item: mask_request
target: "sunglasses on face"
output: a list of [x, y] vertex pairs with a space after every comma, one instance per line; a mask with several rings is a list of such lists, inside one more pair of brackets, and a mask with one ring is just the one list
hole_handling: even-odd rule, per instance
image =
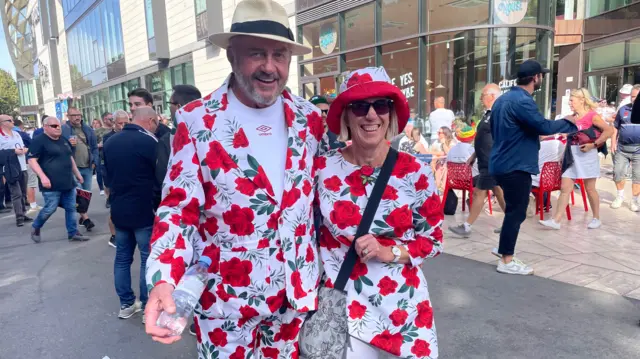
[[327, 109], [322, 109], [321, 112], [323, 115], [327, 115], [329, 110]]
[[389, 113], [393, 105], [393, 100], [381, 99], [373, 102], [359, 101], [353, 102], [348, 105], [354, 115], [359, 117], [363, 117], [367, 115], [372, 106], [377, 115], [384, 115]]
[[60, 125], [55, 124], [53, 125], [46, 125], [51, 128], [56, 129], [60, 127]]

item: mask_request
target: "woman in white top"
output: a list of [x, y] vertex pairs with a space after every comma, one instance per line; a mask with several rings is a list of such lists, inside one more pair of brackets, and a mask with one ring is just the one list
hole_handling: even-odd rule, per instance
[[449, 151], [457, 142], [454, 138], [451, 130], [449, 127], [443, 126], [437, 131], [437, 141], [431, 145], [429, 153], [433, 155], [433, 158], [431, 164], [432, 170], [435, 174], [435, 176], [437, 187], [441, 192], [444, 190], [444, 181], [446, 177], [446, 158]]
[[[25, 215], [26, 209], [25, 202], [26, 204], [27, 179], [28, 177], [26, 160], [25, 156], [28, 150], [25, 146], [19, 133], [13, 130], [14, 126], [13, 118], [7, 115], [0, 115], [0, 157], [5, 160], [4, 167], [5, 177], [9, 184], [9, 189], [16, 218], [16, 225], [21, 228], [25, 222], [30, 222], [33, 220]], [[15, 160], [15, 155], [19, 164], [19, 169], [20, 173], [16, 174], [10, 164]]]

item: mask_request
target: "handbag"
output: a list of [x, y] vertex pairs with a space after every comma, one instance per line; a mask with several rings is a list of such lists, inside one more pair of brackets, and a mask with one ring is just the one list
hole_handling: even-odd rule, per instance
[[[310, 313], [301, 328], [299, 339], [300, 357], [304, 359], [343, 359], [346, 351], [349, 336], [348, 329], [348, 320], [346, 312], [347, 302], [345, 287], [357, 261], [358, 256], [355, 249], [355, 240], [351, 244], [337, 277], [333, 289], [321, 285], [318, 292], [318, 309], [314, 312]], [[382, 167], [364, 211], [362, 219], [356, 231], [355, 238], [359, 238], [368, 233], [372, 222], [398, 156], [396, 149], [390, 148]]]

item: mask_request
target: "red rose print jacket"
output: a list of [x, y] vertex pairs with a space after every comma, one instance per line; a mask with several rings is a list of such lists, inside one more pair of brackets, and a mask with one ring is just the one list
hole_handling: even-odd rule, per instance
[[[442, 235], [441, 226], [444, 219], [431, 168], [409, 154], [399, 153], [398, 159], [382, 197], [369, 232], [375, 236], [383, 246], [403, 246], [410, 255], [410, 264], [384, 263], [374, 260], [364, 263], [358, 261], [347, 284], [347, 309], [350, 335], [401, 358], [436, 358], [438, 354], [437, 338], [432, 309], [426, 280], [421, 269], [423, 261], [442, 252]], [[339, 149], [317, 158], [317, 177], [318, 199], [323, 220], [320, 230], [320, 254], [325, 274], [325, 285], [332, 288], [350, 244], [347, 237], [355, 235], [380, 168], [359, 167], [345, 161]]]
[[147, 282], [150, 288], [162, 282], [176, 285], [188, 267], [202, 255], [211, 257], [210, 278], [206, 289], [200, 300], [201, 314], [209, 318], [242, 318], [240, 307], [252, 307], [256, 316], [266, 316], [278, 311], [286, 298], [294, 310], [305, 312], [316, 308], [319, 272], [314, 234], [312, 210], [314, 173], [312, 167], [324, 134], [322, 119], [316, 108], [308, 102], [285, 91], [282, 95], [286, 124], [288, 128], [288, 146], [284, 190], [281, 201], [275, 201], [272, 187], [261, 165], [251, 153], [268, 149], [252, 148], [243, 132], [241, 123], [226, 114], [229, 77], [220, 88], [211, 94], [180, 109], [176, 115], [177, 127], [172, 146], [172, 153], [163, 187], [163, 199], [159, 208], [151, 241], [152, 250], [147, 262]]

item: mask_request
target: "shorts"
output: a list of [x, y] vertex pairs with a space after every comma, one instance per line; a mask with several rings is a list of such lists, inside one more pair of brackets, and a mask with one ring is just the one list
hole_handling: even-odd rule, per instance
[[27, 169], [28, 179], [27, 184], [27, 188], [37, 188], [38, 186], [38, 178], [36, 174], [31, 168], [29, 165]]
[[625, 180], [628, 168], [631, 164], [632, 176], [632, 180], [633, 184], [640, 184], [640, 154], [630, 153], [625, 152], [618, 150], [614, 155], [615, 160], [614, 171], [614, 181], [619, 182]]
[[491, 190], [498, 185], [496, 179], [485, 170], [481, 170], [479, 175], [474, 178], [474, 188], [481, 190]]

